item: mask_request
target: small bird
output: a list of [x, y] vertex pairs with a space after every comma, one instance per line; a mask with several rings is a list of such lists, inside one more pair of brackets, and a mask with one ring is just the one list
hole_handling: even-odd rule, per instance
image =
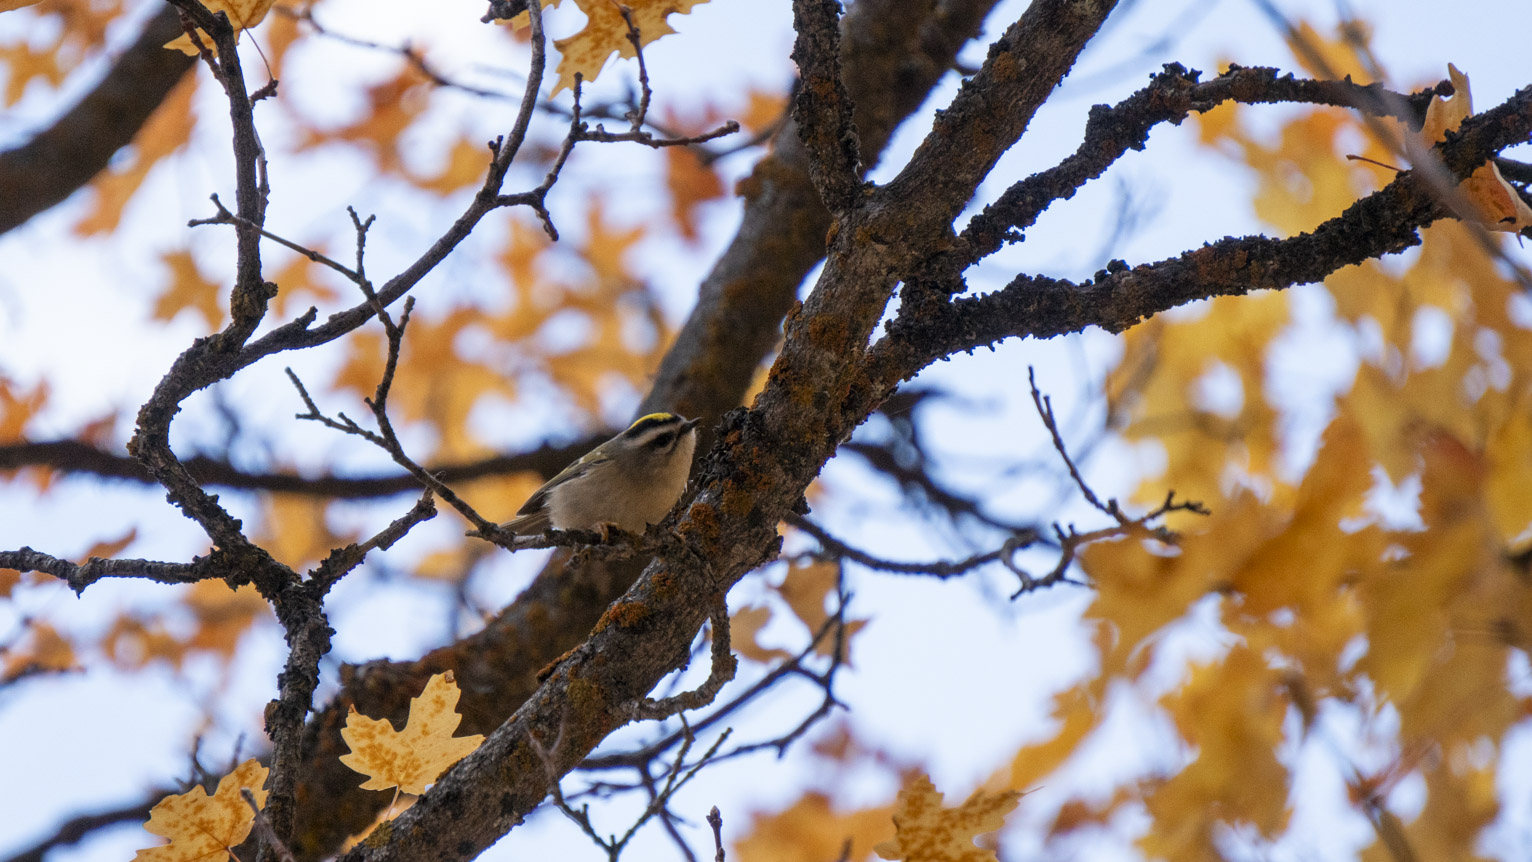
[[696, 445], [698, 421], [663, 412], [642, 416], [625, 430], [594, 449], [541, 486], [503, 527], [520, 535], [534, 535], [551, 528], [561, 530], [595, 530], [606, 534], [612, 527], [637, 534], [665, 517], [684, 491]]

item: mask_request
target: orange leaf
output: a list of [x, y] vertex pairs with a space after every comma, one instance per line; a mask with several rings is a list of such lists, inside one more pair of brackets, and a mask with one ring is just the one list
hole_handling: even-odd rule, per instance
[[[1460, 183], [1458, 188], [1476, 208], [1475, 219], [1491, 230], [1518, 232], [1532, 226], [1532, 209], [1506, 181], [1492, 162], [1486, 162]], [[1425, 151], [1445, 138], [1447, 132], [1457, 129], [1461, 122], [1473, 113], [1469, 78], [1450, 63], [1447, 69], [1455, 91], [1451, 97], [1433, 100], [1427, 110], [1425, 121], [1418, 137], [1410, 142], [1409, 149], [1412, 161], [1417, 162], [1426, 156]]]
[[[273, 4], [275, 0], [203, 0], [203, 4], [213, 13], [224, 12], [236, 31], [235, 38], [238, 39], [239, 32], [257, 25], [262, 21]], [[179, 50], [189, 55], [196, 56], [199, 52], [189, 35], [184, 34], [164, 46], [168, 49]], [[217, 49], [210, 37], [198, 30], [202, 44], [216, 55]]]
[[874, 847], [874, 851], [883, 859], [913, 862], [996, 862], [994, 851], [976, 846], [972, 841], [977, 835], [998, 830], [1004, 825], [1004, 816], [1016, 807], [1022, 794], [1014, 790], [991, 794], [977, 789], [961, 806], [944, 809], [942, 796], [926, 776], [916, 776], [899, 793], [897, 809], [893, 816], [897, 837]]
[[189, 250], [183, 249], [162, 254], [161, 259], [171, 271], [171, 282], [166, 290], [156, 301], [153, 311], [154, 318], [160, 320], [171, 320], [184, 310], [193, 309], [201, 313], [210, 328], [217, 329], [222, 319], [220, 304], [222, 290], [220, 286], [204, 276], [197, 265]]
[[711, 166], [704, 165], [696, 152], [686, 147], [670, 147], [665, 150], [667, 157], [667, 181], [672, 197], [673, 215], [682, 234], [687, 240], [694, 240], [698, 238], [696, 211], [703, 203], [721, 198], [724, 192], [722, 180]]
[[263, 806], [268, 793], [263, 788], [269, 770], [254, 759], [249, 759], [221, 780], [214, 795], [209, 797], [201, 785], [186, 793], [169, 796], [154, 806], [145, 827], [151, 833], [170, 839], [170, 844], [139, 850], [133, 862], [205, 862], [227, 857], [248, 836], [254, 821], [254, 812], [241, 794], [242, 789], [250, 789], [258, 806]]
[[806, 794], [789, 808], [774, 815], [758, 816], [752, 822], [749, 834], [735, 844], [731, 858], [740, 862], [822, 862], [836, 858], [865, 859], [873, 840], [887, 834], [892, 808], [886, 807], [854, 811], [842, 814], [834, 811], [827, 796], [817, 791]]
[[[581, 74], [586, 84], [595, 79], [613, 52], [624, 58], [634, 58], [637, 52], [629, 39], [628, 27], [618, 9], [618, 5], [610, 0], [574, 0], [587, 17], [587, 25], [573, 36], [555, 40], [555, 46], [562, 55], [557, 69], [559, 77], [551, 95], [573, 87], [575, 74]], [[645, 46], [661, 37], [675, 32], [665, 19], [672, 13], [687, 14], [695, 6], [707, 0], [628, 0], [626, 5], [639, 32], [640, 47]], [[527, 26], [528, 13], [524, 12], [509, 21], [514, 27]]]
[[[793, 564], [778, 591], [795, 614], [813, 634], [818, 633], [830, 616], [825, 609], [825, 601], [840, 581], [840, 567], [836, 561], [820, 561], [799, 565]], [[849, 643], [850, 638], [867, 624], [867, 620], [846, 620], [845, 641]], [[834, 639], [828, 636], [816, 646], [815, 650], [819, 655], [830, 656], [835, 648]]]
[[[11, 651], [0, 670], [0, 683], [9, 682], [29, 674], [69, 671], [78, 667], [73, 646], [52, 626], [42, 621], [32, 621], [29, 626], [26, 648]], [[4, 595], [3, 578], [0, 578], [0, 595]]]
[[758, 632], [770, 621], [772, 613], [769, 607], [750, 607], [741, 609], [732, 614], [730, 622], [731, 644], [736, 652], [751, 660], [765, 663], [792, 658], [791, 654], [781, 648], [761, 646], [758, 640]]
[[458, 738], [451, 737], [462, 719], [455, 710], [460, 693], [450, 671], [431, 676], [420, 696], [412, 699], [408, 721], [403, 731], [396, 731], [387, 719], [373, 719], [360, 714], [352, 706], [342, 736], [353, 753], [340, 756], [341, 763], [370, 777], [360, 786], [364, 789], [381, 790], [396, 786], [405, 793], [420, 794], [445, 770], [477, 748], [484, 738], [481, 734]]

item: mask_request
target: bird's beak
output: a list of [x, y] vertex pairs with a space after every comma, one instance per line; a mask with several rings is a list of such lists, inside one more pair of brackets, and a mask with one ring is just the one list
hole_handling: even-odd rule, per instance
[[692, 430], [694, 428], [702, 421], [700, 419], [692, 419], [684, 420], [683, 427], [683, 432]]

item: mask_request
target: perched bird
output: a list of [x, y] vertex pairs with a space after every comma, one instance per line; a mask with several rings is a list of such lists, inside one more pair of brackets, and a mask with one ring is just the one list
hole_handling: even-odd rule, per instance
[[652, 413], [641, 417], [625, 430], [594, 449], [541, 486], [503, 527], [520, 535], [535, 535], [550, 528], [607, 531], [613, 527], [640, 534], [651, 524], [660, 522], [681, 497], [687, 480], [696, 444], [698, 420], [688, 419], [669, 413]]

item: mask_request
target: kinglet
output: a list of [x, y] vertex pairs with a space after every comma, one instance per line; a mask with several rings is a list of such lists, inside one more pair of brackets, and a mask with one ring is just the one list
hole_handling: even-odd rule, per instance
[[538, 534], [549, 528], [606, 531], [612, 527], [640, 534], [651, 524], [661, 521], [683, 494], [695, 450], [697, 420], [691, 420], [669, 413], [652, 413], [639, 418], [630, 427], [589, 452], [540, 487], [503, 527], [521, 535]]

